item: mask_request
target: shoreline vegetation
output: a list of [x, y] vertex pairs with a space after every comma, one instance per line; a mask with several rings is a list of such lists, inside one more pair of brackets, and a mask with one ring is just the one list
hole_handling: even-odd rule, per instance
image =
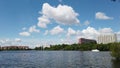
[[78, 44], [77, 43], [73, 44], [64, 44], [50, 45], [50, 47], [44, 47], [42, 46], [36, 47], [32, 49], [28, 47], [26, 48], [20, 48], [16, 46], [7, 46], [11, 48], [6, 49], [2, 49], [2, 47], [0, 47], [0, 51], [5, 50], [39, 50], [43, 51], [44, 50], [51, 51], [55, 50], [60, 51], [62, 50], [65, 51], [63, 50], [68, 51], [66, 50], [71, 51], [69, 50], [74, 51], [90, 51], [94, 49], [97, 49], [101, 51], [111, 51], [115, 50], [116, 53], [117, 49], [119, 49], [120, 47], [120, 42], [115, 42], [116, 43], [101, 44], [103, 43], [100, 44], [92, 43]]
[[101, 44], [92, 43], [80, 44], [70, 44], [72, 45], [68, 44], [62, 44], [54, 45], [50, 45], [50, 47], [45, 47], [41, 46], [39, 47], [35, 47], [34, 50], [50, 50], [48, 51], [55, 50], [64, 50], [62, 51], [66, 50], [64, 51], [69, 50], [75, 51], [73, 50], [78, 51], [90, 51], [94, 49], [97, 49], [101, 51], [111, 51], [111, 47], [112, 49], [114, 45], [115, 48], [115, 45], [120, 45], [120, 41], [119, 43], [115, 43]]
[[[5, 50], [10, 51], [14, 50], [12, 51], [21, 50], [32, 50], [47, 51], [90, 51], [94, 49], [98, 49], [100, 51], [110, 51], [111, 55], [112, 56], [116, 58], [114, 59], [120, 60], [120, 42], [115, 42], [115, 43], [101, 44], [92, 43], [80, 44], [70, 44], [72, 45], [68, 44], [62, 44], [54, 45], [50, 45], [50, 47], [45, 47], [41, 46], [39, 47], [35, 47], [34, 49], [30, 49], [30, 48], [25, 49], [13, 48], [7, 49]], [[1, 48], [0, 46], [0, 51], [5, 51], [1, 49]]]

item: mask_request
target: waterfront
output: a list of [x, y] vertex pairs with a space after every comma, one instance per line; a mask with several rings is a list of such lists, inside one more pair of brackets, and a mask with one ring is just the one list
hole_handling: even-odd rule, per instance
[[80, 51], [1, 51], [0, 54], [0, 68], [115, 68], [120, 67], [119, 63], [114, 61], [112, 61], [112, 58], [109, 52], [99, 52], [83, 51], [84, 52]]

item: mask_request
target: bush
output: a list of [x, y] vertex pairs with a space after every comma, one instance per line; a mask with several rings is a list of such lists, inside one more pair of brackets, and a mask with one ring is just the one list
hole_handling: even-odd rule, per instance
[[111, 55], [117, 59], [118, 60], [120, 60], [120, 43], [113, 43], [111, 46]]

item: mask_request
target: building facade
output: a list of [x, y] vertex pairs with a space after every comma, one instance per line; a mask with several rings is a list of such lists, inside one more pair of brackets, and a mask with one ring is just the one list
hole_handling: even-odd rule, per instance
[[117, 42], [117, 38], [116, 34], [111, 34], [109, 35], [99, 35], [98, 38], [98, 42], [96, 43], [101, 44], [101, 43], [104, 44], [110, 43]]
[[97, 43], [96, 40], [89, 39], [81, 38], [80, 38], [78, 43], [81, 44], [92, 43]]
[[4, 46], [0, 48], [2, 49], [0, 50], [26, 50], [30, 48], [27, 46]]

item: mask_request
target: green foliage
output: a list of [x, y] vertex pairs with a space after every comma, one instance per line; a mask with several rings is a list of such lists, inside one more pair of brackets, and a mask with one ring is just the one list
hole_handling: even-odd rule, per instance
[[[119, 44], [120, 45], [120, 43], [116, 43], [102, 44], [88, 43], [86, 44], [70, 44], [72, 45], [66, 44], [62, 44], [54, 45], [50, 45], [50, 47], [44, 47], [46, 48], [40, 47], [36, 47], [35, 50], [75, 50], [86, 51], [90, 51], [94, 49], [97, 49], [101, 51], [110, 51], [111, 49], [112, 53], [111, 55], [114, 56], [120, 57], [120, 46], [117, 46], [117, 47], [115, 46]], [[116, 54], [119, 53], [119, 55]]]
[[97, 44], [97, 49], [101, 51], [109, 51], [111, 46], [110, 44]]
[[[89, 43], [85, 44], [70, 44], [72, 45], [65, 44], [51, 45], [49, 46], [51, 47], [45, 47], [44, 50], [78, 50], [85, 51], [89, 51], [93, 49], [98, 49], [102, 51], [108, 51], [110, 46], [107, 44], [100, 44], [92, 43]], [[43, 48], [41, 47], [36, 47], [35, 50], [43, 50]]]
[[111, 55], [117, 59], [118, 60], [119, 59], [120, 61], [120, 43], [113, 43], [111, 46]]
[[43, 47], [41, 46], [39, 47], [35, 47], [35, 50], [43, 50]]

